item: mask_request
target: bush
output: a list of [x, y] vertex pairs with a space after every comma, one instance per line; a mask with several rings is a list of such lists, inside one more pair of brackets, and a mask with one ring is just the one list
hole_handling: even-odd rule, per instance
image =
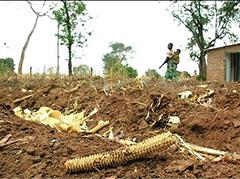
[[148, 69], [145, 73], [145, 75], [146, 77], [160, 79], [161, 77], [161, 75], [154, 69]]

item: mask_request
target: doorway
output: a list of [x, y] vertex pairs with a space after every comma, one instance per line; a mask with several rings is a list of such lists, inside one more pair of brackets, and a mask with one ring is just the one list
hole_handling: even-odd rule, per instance
[[225, 57], [226, 57], [225, 60], [225, 81], [228, 82], [240, 81], [240, 53], [227, 53]]

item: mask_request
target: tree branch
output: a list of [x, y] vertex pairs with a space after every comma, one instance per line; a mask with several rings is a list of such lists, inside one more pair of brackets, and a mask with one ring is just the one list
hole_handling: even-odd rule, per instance
[[[53, 6], [48, 9], [45, 13], [41, 14], [38, 15], [41, 16], [46, 16], [50, 17], [51, 16], [46, 15], [55, 8], [56, 8], [57, 4], [54, 4]], [[53, 18], [49, 18], [51, 19]]]
[[198, 18], [194, 13], [192, 9], [188, 9], [185, 5], [183, 8], [187, 11], [191, 13], [191, 15], [193, 18], [192, 19], [197, 28], [199, 29], [201, 23], [200, 22]]
[[192, 18], [193, 21], [196, 26], [196, 29], [199, 31], [194, 33], [193, 29], [192, 31], [193, 35], [195, 40], [196, 40], [197, 43], [200, 48], [205, 48], [203, 47], [204, 45], [203, 32], [202, 32], [203, 30], [201, 22], [198, 18], [199, 17], [195, 14], [194, 13], [193, 9], [188, 9], [185, 5], [183, 8], [191, 14]]
[[46, 3], [46, 0], [44, 0], [42, 7], [40, 11], [41, 13]]
[[[46, 0], [44, 0], [41, 10], [38, 12], [34, 9], [32, 3], [28, 0], [25, 1], [29, 4], [29, 5], [31, 9], [34, 13], [40, 17], [45, 16], [49, 13], [49, 11], [53, 10], [57, 5], [58, 4], [54, 4], [54, 6], [50, 7], [47, 11], [41, 14], [41, 12], [42, 12], [44, 7], [46, 4]], [[52, 19], [51, 17], [50, 19]]]
[[218, 26], [218, 14], [217, 5], [217, 1], [215, 0], [215, 6], [214, 4], [215, 12], [215, 40], [218, 35], [218, 30], [217, 32]]
[[32, 3], [28, 0], [25, 1], [29, 4], [29, 5], [32, 11], [37, 15], [39, 15], [39, 12], [35, 11], [35, 10], [32, 5]]

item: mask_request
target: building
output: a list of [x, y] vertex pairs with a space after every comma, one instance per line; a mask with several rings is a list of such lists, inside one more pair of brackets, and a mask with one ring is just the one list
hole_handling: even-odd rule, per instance
[[212, 81], [227, 82], [240, 81], [240, 43], [236, 43], [236, 44], [229, 45], [215, 48], [212, 48], [208, 49], [207, 54], [207, 80]]

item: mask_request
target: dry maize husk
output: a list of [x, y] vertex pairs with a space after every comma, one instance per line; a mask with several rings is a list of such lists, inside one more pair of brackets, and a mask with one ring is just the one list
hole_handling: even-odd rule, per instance
[[87, 131], [89, 133], [95, 133], [102, 129], [104, 127], [108, 125], [109, 125], [109, 121], [104, 121], [102, 120], [98, 122], [97, 126], [96, 126], [93, 128]]
[[166, 132], [153, 137], [146, 140], [137, 144], [122, 148], [108, 152], [87, 156], [80, 158], [71, 159], [65, 162], [65, 167], [67, 172], [72, 173], [76, 173], [82, 171], [87, 171], [92, 170], [96, 168], [100, 168], [112, 165], [121, 164], [143, 157], [147, 155], [161, 150], [165, 150], [170, 146], [176, 142], [175, 138], [171, 132]]
[[[87, 119], [88, 119], [98, 111], [96, 107], [88, 116], [84, 116], [84, 111], [79, 113], [66, 115], [61, 114], [61, 112], [57, 110], [54, 110], [48, 107], [41, 107], [38, 111], [34, 112], [31, 111], [27, 109], [22, 110], [21, 107], [17, 107], [13, 110], [15, 114], [15, 115], [22, 118], [26, 120], [32, 121], [43, 124], [48, 125], [53, 128], [55, 128], [60, 132], [78, 132], [76, 133], [84, 132], [88, 131], [88, 128], [83, 129], [85, 123]], [[97, 128], [90, 132], [94, 133], [94, 130], [99, 130], [101, 129]], [[102, 122], [106, 125], [107, 125], [106, 122]], [[100, 127], [105, 127], [103, 126], [97, 126]]]

